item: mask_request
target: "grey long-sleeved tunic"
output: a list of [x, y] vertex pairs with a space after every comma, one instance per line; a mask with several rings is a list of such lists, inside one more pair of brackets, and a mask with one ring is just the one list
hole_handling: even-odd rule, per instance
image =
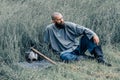
[[94, 32], [91, 30], [87, 28], [71, 22], [65, 22], [65, 27], [61, 29], [59, 29], [54, 25], [56, 24], [51, 24], [46, 27], [44, 34], [44, 42], [50, 44], [53, 50], [56, 50], [54, 51], [61, 53], [59, 52], [69, 51], [73, 51], [79, 44], [79, 40], [77, 38], [82, 35], [86, 35], [90, 40], [95, 34], [96, 36], [95, 32]]

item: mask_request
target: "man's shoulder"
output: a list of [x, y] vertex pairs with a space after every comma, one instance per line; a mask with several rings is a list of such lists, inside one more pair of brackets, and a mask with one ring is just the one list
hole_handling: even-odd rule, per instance
[[48, 29], [52, 29], [54, 26], [53, 22], [52, 24], [47, 25], [46, 29], [47, 28]]
[[75, 26], [76, 24], [72, 22], [66, 21], [65, 24], [69, 26]]

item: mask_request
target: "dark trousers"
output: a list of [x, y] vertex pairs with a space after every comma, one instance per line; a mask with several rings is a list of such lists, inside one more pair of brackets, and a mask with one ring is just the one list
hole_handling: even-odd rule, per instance
[[85, 55], [86, 50], [88, 50], [92, 55], [92, 53], [94, 49], [97, 45], [93, 42], [93, 39], [88, 39], [88, 37], [86, 36], [82, 36], [80, 40], [80, 44], [74, 51], [70, 52], [66, 52], [61, 54], [60, 57], [63, 61], [67, 61], [78, 60], [78, 57], [81, 55]]

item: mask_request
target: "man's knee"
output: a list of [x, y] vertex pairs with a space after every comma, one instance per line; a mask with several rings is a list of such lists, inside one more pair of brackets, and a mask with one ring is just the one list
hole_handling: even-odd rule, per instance
[[73, 61], [77, 59], [77, 55], [71, 54], [71, 52], [68, 52], [61, 54], [60, 57], [62, 60], [63, 61]]

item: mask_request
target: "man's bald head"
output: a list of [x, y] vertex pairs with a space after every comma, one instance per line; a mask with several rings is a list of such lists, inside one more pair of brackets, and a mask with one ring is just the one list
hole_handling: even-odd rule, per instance
[[51, 16], [52, 20], [55, 20], [57, 16], [59, 16], [63, 17], [61, 13], [57, 12], [54, 12]]

